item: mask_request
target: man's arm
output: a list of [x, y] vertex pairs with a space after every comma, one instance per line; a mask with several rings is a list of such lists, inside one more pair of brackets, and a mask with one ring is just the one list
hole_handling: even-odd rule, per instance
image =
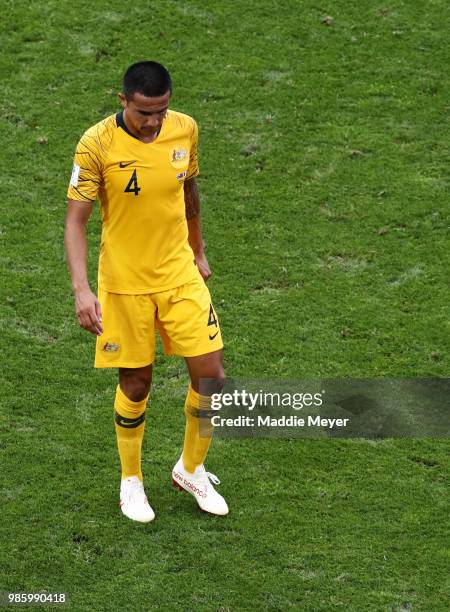
[[101, 335], [103, 330], [100, 304], [90, 288], [87, 276], [87, 249], [86, 226], [92, 211], [93, 203], [88, 201], [76, 201], [68, 199], [65, 229], [65, 243], [68, 266], [70, 271], [75, 302], [77, 317], [81, 327], [96, 335]]
[[194, 177], [184, 182], [184, 193], [186, 216], [189, 234], [188, 239], [190, 245], [194, 253], [196, 264], [204, 280], [207, 281], [212, 274], [206, 257], [204, 251], [204, 245], [202, 235], [200, 217], [200, 201], [198, 188]]

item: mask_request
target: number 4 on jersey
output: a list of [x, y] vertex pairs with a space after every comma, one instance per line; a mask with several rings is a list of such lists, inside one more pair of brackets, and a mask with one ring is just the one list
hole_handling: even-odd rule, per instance
[[135, 169], [124, 191], [126, 193], [134, 193], [135, 196], [138, 196], [141, 189], [138, 185], [137, 177], [137, 173], [136, 169]]

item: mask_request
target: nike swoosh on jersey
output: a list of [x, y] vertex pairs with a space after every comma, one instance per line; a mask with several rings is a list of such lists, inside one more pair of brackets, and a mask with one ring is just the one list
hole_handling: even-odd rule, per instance
[[209, 339], [212, 340], [218, 335], [219, 331], [218, 331], [213, 335], [209, 335]]
[[134, 161], [126, 162], [120, 162], [119, 164], [120, 168], [124, 168], [134, 163], [137, 160], [132, 160]]

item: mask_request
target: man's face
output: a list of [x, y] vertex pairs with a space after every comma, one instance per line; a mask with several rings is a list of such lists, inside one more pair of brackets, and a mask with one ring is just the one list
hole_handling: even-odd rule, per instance
[[134, 93], [131, 99], [127, 99], [124, 94], [120, 93], [119, 96], [121, 104], [125, 111], [125, 117], [126, 123], [130, 130], [138, 136], [144, 138], [148, 138], [155, 137], [161, 128], [165, 116], [168, 109], [171, 94], [169, 90], [166, 94], [158, 97], [148, 97], [138, 92]]

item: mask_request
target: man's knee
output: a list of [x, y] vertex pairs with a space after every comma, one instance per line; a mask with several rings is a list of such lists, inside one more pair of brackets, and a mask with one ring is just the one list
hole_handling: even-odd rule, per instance
[[203, 375], [199, 377], [198, 382], [199, 388], [201, 393], [205, 395], [210, 395], [222, 392], [226, 380], [223, 366], [219, 366], [216, 368], [214, 368], [207, 372]]
[[221, 360], [217, 359], [212, 361], [208, 364], [206, 364], [204, 370], [201, 375], [206, 378], [211, 378], [215, 379], [218, 383], [220, 382], [225, 383], [225, 373], [223, 364]]
[[216, 388], [221, 391], [225, 384], [225, 373], [224, 368], [222, 363], [217, 366], [214, 377]]
[[209, 395], [221, 392], [225, 383], [225, 374], [222, 357], [222, 350], [217, 352], [204, 355], [197, 357], [187, 359], [188, 367], [193, 388], [197, 391], [205, 395]]
[[132, 401], [138, 402], [146, 398], [150, 390], [151, 382], [151, 366], [146, 366], [148, 367], [135, 369], [123, 368], [119, 368], [119, 378], [120, 386], [125, 395]]

